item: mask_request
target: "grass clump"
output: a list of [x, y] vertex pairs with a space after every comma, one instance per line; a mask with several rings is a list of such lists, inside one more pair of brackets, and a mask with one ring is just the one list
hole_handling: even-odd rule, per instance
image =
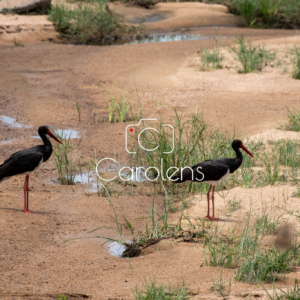
[[111, 86], [111, 89], [110, 89], [103, 87], [99, 87], [100, 90], [105, 97], [108, 97], [108, 114], [109, 116], [108, 121], [112, 123], [119, 122], [125, 122], [135, 120], [139, 120], [142, 116], [142, 106], [139, 105], [138, 111], [136, 112], [131, 104], [132, 101], [127, 100], [126, 95], [124, 89], [123, 91], [118, 93], [114, 87], [115, 86]]
[[291, 0], [286, 2], [279, 0], [231, 0], [224, 3], [229, 6], [229, 10], [233, 13], [243, 16], [243, 22], [245, 27], [251, 27], [256, 26], [256, 27], [279, 28], [284, 28], [291, 29], [300, 26], [300, 5], [299, 0]]
[[106, 44], [115, 41], [128, 32], [135, 30], [135, 27], [130, 27], [122, 23], [108, 8], [105, 0], [95, 0], [91, 3], [83, 3], [81, 2], [77, 3], [75, 8], [71, 8], [66, 4], [58, 4], [52, 7], [52, 8], [49, 12], [49, 20], [53, 22], [57, 30], [61, 35], [63, 37], [73, 42], [83, 44]]
[[250, 41], [247, 45], [242, 35], [236, 39], [238, 45], [229, 47], [229, 52], [233, 53], [236, 59], [240, 62], [242, 66], [242, 70], [239, 72], [246, 74], [257, 70], [261, 71], [264, 66], [269, 62], [275, 59], [275, 53], [265, 49], [265, 47], [260, 45], [254, 47]]
[[134, 292], [134, 296], [135, 300], [154, 300], [152, 299], [159, 300], [185, 300], [190, 298], [186, 295], [188, 294], [187, 289], [184, 285], [175, 287], [172, 288], [167, 285], [158, 285], [155, 280], [148, 282], [145, 279], [144, 290], [138, 290], [137, 286]]
[[294, 110], [287, 109], [286, 107], [287, 111], [288, 122], [284, 124], [279, 125], [279, 129], [290, 131], [294, 131], [299, 132], [300, 130], [300, 110], [292, 109]]
[[229, 210], [230, 214], [231, 213], [241, 208], [242, 208], [241, 202], [243, 201], [241, 199], [237, 199], [236, 200], [235, 195], [233, 199], [229, 199], [227, 206]]
[[224, 57], [223, 56], [220, 51], [222, 45], [222, 41], [221, 37], [215, 36], [212, 39], [213, 43], [212, 48], [211, 50], [207, 49], [200, 49], [198, 50], [198, 54], [201, 60], [201, 65], [199, 66], [199, 70], [204, 71], [209, 71], [215, 69], [221, 69], [223, 68], [221, 63], [222, 63]]
[[300, 245], [296, 245], [281, 250], [273, 247], [268, 249], [262, 244], [262, 240], [269, 234], [274, 234], [278, 227], [279, 219], [268, 221], [264, 217], [255, 222], [254, 226], [250, 224], [250, 215], [241, 233], [237, 235], [236, 226], [229, 235], [221, 235], [222, 227], [220, 231], [216, 226], [214, 234], [210, 235], [206, 234], [206, 239], [204, 245], [204, 252], [206, 255], [206, 264], [212, 266], [219, 266], [227, 268], [233, 268], [238, 267], [235, 280], [253, 284], [261, 281], [266, 282], [273, 282], [280, 274], [284, 274], [290, 272], [293, 266], [298, 264], [298, 257], [300, 253]]
[[298, 280], [296, 279], [293, 287], [287, 288], [287, 291], [283, 291], [282, 289], [279, 289], [280, 293], [278, 296], [278, 294], [274, 287], [273, 296], [271, 296], [265, 288], [266, 287], [263, 287], [265, 290], [268, 296], [271, 300], [296, 300], [300, 299], [300, 288], [298, 284]]
[[230, 280], [227, 288], [226, 283], [226, 282], [222, 276], [222, 272], [220, 275], [220, 279], [214, 282], [212, 287], [212, 291], [216, 294], [222, 297], [228, 297], [230, 294], [231, 285], [231, 281]]
[[258, 228], [262, 231], [263, 234], [270, 234], [275, 235], [273, 234], [278, 234], [280, 225], [280, 221], [281, 217], [271, 219], [267, 214], [263, 214], [262, 216], [256, 218], [254, 226]]
[[276, 142], [275, 143], [275, 147], [277, 148], [278, 154], [278, 160], [281, 165], [288, 167], [299, 167], [300, 165], [300, 145], [299, 141], [295, 140], [287, 140], [283, 139]]
[[292, 52], [293, 56], [292, 60], [293, 68], [292, 73], [292, 77], [295, 79], [300, 79], [300, 47], [296, 46], [295, 46]]
[[74, 144], [71, 140], [71, 134], [69, 137], [65, 136], [63, 132], [60, 137], [60, 140], [62, 140], [62, 144], [56, 144], [53, 150], [54, 156], [55, 165], [59, 175], [59, 180], [62, 185], [73, 185], [74, 183], [75, 176], [78, 170], [78, 166], [81, 158], [75, 157], [75, 152], [79, 147], [81, 142], [81, 138], [77, 144]]
[[291, 263], [295, 260], [293, 253], [288, 249], [282, 251], [273, 248], [273, 249], [263, 251], [259, 249], [249, 256], [244, 258], [244, 260], [239, 267], [236, 276], [236, 280], [239, 281], [255, 284], [260, 281], [267, 282], [274, 282], [280, 273], [287, 273], [291, 271]]

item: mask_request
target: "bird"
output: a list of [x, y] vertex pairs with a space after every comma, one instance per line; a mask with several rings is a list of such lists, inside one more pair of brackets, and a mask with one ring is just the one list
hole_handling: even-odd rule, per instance
[[[232, 143], [232, 147], [236, 154], [236, 158], [227, 158], [210, 160], [206, 160], [193, 166], [181, 168], [181, 171], [177, 172], [175, 175], [171, 176], [171, 180], [175, 183], [179, 183], [184, 182], [189, 180], [196, 182], [205, 182], [209, 183], [209, 189], [207, 193], [208, 209], [206, 218], [207, 218], [213, 221], [218, 221], [221, 219], [215, 218], [214, 213], [214, 193], [217, 182], [225, 178], [230, 174], [234, 173], [241, 165], [243, 160], [243, 156], [240, 150], [240, 148], [244, 150], [249, 156], [254, 157], [246, 148], [243, 144], [241, 140], [235, 139]], [[213, 214], [211, 217], [210, 214], [209, 203], [210, 193], [212, 186], [212, 206]]]
[[24, 213], [35, 213], [29, 210], [28, 187], [29, 177], [30, 173], [39, 168], [43, 162], [46, 162], [50, 157], [53, 151], [51, 143], [47, 136], [47, 135], [52, 138], [59, 143], [62, 144], [60, 140], [50, 131], [51, 127], [46, 125], [38, 127], [38, 133], [45, 145], [39, 145], [23, 150], [17, 152], [13, 154], [0, 165], [0, 183], [3, 181], [8, 179], [13, 176], [23, 174], [25, 173], [24, 192]]

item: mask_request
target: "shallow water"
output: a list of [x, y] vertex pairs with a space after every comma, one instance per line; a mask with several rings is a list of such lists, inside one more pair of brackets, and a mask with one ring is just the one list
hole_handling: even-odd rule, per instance
[[20, 124], [21, 123], [17, 123], [15, 119], [11, 117], [5, 116], [0, 116], [0, 120], [4, 123], [9, 124], [9, 126], [13, 127], [24, 128], [29, 128], [29, 126]]
[[[85, 184], [87, 186], [88, 190], [92, 192], [96, 192], [98, 191], [97, 186], [97, 182], [95, 178], [92, 173], [88, 174], [86, 173], [82, 173], [84, 174], [79, 174], [75, 175], [74, 180], [75, 183]], [[101, 187], [101, 183], [99, 183], [100, 189]]]
[[63, 138], [64, 139], [69, 139], [69, 138], [71, 139], [78, 138], [78, 132], [74, 130], [66, 129], [56, 129], [55, 131], [57, 135]]
[[156, 34], [140, 39], [135, 40], [125, 43], [125, 45], [136, 44], [148, 43], [155, 42], [164, 42], [179, 41], [198, 40], [202, 40], [209, 39], [209, 36], [202, 36], [194, 34], [189, 34], [183, 33], [185, 34]]
[[[66, 129], [59, 129], [55, 130], [55, 131], [58, 136], [63, 138], [64, 139], [69, 139], [69, 138], [71, 139], [78, 138], [78, 132], [74, 130]], [[39, 134], [34, 136], [30, 136], [33, 138], [40, 138]]]
[[121, 173], [122, 178], [130, 180], [131, 178], [132, 180], [132, 182], [143, 182], [147, 181], [144, 170], [141, 168], [135, 169], [137, 168], [133, 168], [134, 170], [133, 174], [129, 173]]

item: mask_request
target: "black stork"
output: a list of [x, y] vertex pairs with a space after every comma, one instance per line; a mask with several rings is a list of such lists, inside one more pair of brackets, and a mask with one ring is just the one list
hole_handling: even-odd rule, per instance
[[[233, 140], [232, 145], [233, 150], [237, 153], [235, 158], [227, 158], [211, 160], [207, 160], [190, 167], [183, 168], [181, 172], [177, 173], [176, 175], [171, 178], [174, 183], [180, 183], [189, 180], [197, 182], [207, 182], [210, 184], [209, 189], [207, 194], [208, 208], [207, 218], [213, 221], [218, 221], [219, 219], [214, 217], [214, 195], [215, 187], [218, 181], [225, 178], [230, 174], [236, 171], [241, 165], [243, 160], [243, 156], [239, 149], [241, 148], [248, 154], [253, 157], [253, 155], [248, 151], [240, 140]], [[213, 215], [210, 217], [209, 202], [209, 198], [211, 187], [213, 187], [212, 196], [212, 203]]]
[[8, 179], [13, 176], [25, 173], [24, 192], [24, 213], [34, 213], [31, 211], [29, 211], [28, 195], [29, 187], [28, 189], [29, 176], [31, 172], [37, 169], [41, 166], [42, 162], [46, 162], [50, 157], [52, 153], [52, 145], [50, 141], [47, 136], [48, 135], [59, 143], [61, 143], [50, 130], [52, 129], [48, 126], [42, 126], [38, 128], [38, 132], [44, 143], [44, 145], [39, 145], [17, 152], [13, 154], [0, 165], [0, 183], [4, 180]]

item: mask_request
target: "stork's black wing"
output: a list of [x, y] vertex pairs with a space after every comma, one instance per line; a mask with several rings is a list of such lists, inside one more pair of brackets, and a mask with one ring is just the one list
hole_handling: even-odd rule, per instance
[[43, 154], [39, 149], [38, 147], [32, 147], [32, 148], [24, 150], [17, 152], [12, 155], [7, 159], [5, 161], [1, 166], [0, 164], [0, 181], [6, 177], [8, 177], [24, 173], [33, 171], [40, 164], [42, 159], [43, 159]]
[[217, 160], [208, 160], [190, 167], [181, 168], [181, 169], [176, 175], [172, 177], [172, 180], [176, 180], [175, 183], [178, 183], [190, 180], [193, 181], [199, 182], [212, 181], [217, 181], [223, 177], [228, 172], [229, 168], [227, 165]]

